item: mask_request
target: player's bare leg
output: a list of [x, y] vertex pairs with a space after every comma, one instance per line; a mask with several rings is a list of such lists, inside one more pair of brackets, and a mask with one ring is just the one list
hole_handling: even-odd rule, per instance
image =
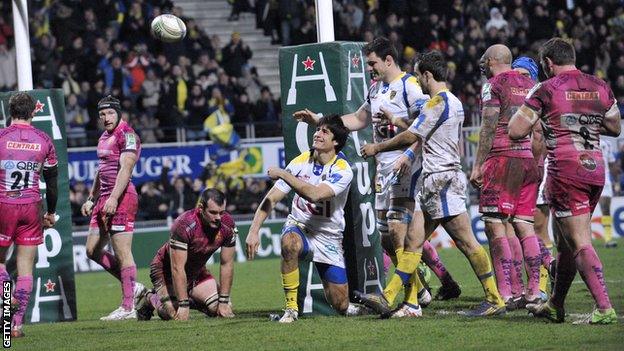
[[603, 236], [605, 243], [605, 247], [610, 248], [617, 247], [617, 242], [613, 239], [612, 224], [613, 221], [610, 210], [611, 201], [611, 197], [604, 197], [604, 196], [600, 198], [599, 203], [602, 212], [601, 223], [603, 227]]
[[501, 296], [505, 302], [508, 309], [513, 309], [513, 301], [511, 277], [512, 271], [512, 254], [506, 234], [505, 216], [497, 213], [487, 213], [482, 216], [485, 226], [485, 232], [489, 243], [490, 253], [496, 276], [497, 287]]
[[333, 283], [323, 280], [323, 285], [326, 299], [335, 310], [340, 314], [345, 315], [349, 306], [349, 297], [348, 284], [339, 284]]
[[87, 257], [101, 265], [104, 269], [120, 281], [120, 275], [119, 266], [117, 262], [117, 258], [109, 251], [105, 249], [110, 240], [110, 237], [106, 231], [102, 231], [97, 228], [90, 228], [87, 238], [86, 245], [86, 249]]
[[218, 287], [215, 279], [207, 279], [193, 287], [189, 293], [189, 296], [192, 300], [192, 307], [204, 313], [209, 316], [213, 317], [217, 315], [217, 309], [219, 301], [218, 291]]
[[485, 250], [478, 242], [473, 234], [470, 221], [467, 212], [464, 212], [455, 216], [443, 218], [439, 222], [455, 242], [457, 247], [468, 259], [483, 288], [485, 296], [485, 300], [479, 307], [474, 310], [467, 312], [467, 316], [487, 316], [500, 314], [505, 312], [505, 304], [497, 289], [496, 283], [489, 258]]
[[539, 288], [540, 270], [542, 263], [540, 246], [538, 238], [535, 234], [535, 231], [533, 223], [533, 217], [523, 216], [516, 216], [510, 220], [516, 234], [520, 240], [522, 247], [523, 257], [528, 278], [527, 282], [526, 297], [527, 303], [535, 303], [541, 300], [540, 292]]
[[281, 240], [281, 265], [282, 283], [284, 290], [286, 304], [284, 314], [279, 320], [280, 323], [290, 323], [298, 320], [298, 309], [297, 298], [299, 283], [299, 257], [303, 249], [303, 242], [301, 236], [292, 230], [283, 234]]

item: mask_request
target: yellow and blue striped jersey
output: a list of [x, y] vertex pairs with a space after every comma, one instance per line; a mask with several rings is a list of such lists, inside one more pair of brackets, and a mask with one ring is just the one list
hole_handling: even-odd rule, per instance
[[[310, 203], [296, 193], [293, 199], [291, 213], [288, 218], [298, 222], [313, 232], [320, 232], [341, 237], [345, 227], [344, 210], [353, 173], [350, 165], [347, 161], [345, 155], [341, 152], [329, 162], [324, 165], [316, 163], [311, 156], [311, 151], [303, 153], [291, 161], [285, 169], [300, 179], [312, 185], [326, 184], [334, 191], [334, 197], [317, 203]], [[292, 189], [286, 182], [280, 179], [274, 184], [279, 190], [288, 194]]]

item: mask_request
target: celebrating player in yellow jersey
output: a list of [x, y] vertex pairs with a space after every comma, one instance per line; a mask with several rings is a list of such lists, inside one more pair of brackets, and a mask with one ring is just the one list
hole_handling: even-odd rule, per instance
[[[415, 77], [401, 70], [397, 63], [398, 55], [395, 48], [387, 38], [379, 37], [364, 47], [368, 68], [374, 82], [371, 86], [366, 100], [357, 111], [341, 117], [346, 127], [352, 131], [364, 129], [372, 123], [374, 143], [379, 143], [389, 139], [410, 126], [410, 115], [415, 115], [422, 105], [429, 97], [423, 93]], [[402, 255], [406, 235], [415, 205], [413, 188], [422, 171], [420, 153], [415, 153], [411, 149], [411, 163], [408, 167], [409, 171], [402, 177], [397, 177], [393, 172], [393, 167], [403, 150], [396, 150], [378, 153], [365, 145], [362, 149], [362, 157], [375, 156], [377, 166], [375, 188], [376, 193], [375, 206], [377, 213], [377, 227], [382, 238], [382, 245], [396, 266]], [[419, 303], [428, 304], [432, 298], [414, 274], [409, 284], [405, 296], [405, 305], [413, 306], [412, 315], [421, 314]], [[441, 262], [437, 258], [435, 271], [443, 283], [440, 295], [441, 299], [454, 298], [460, 295], [459, 286], [455, 283], [446, 269], [439, 269]], [[307, 109], [293, 113], [296, 120], [315, 125], [320, 117]], [[428, 248], [430, 253], [436, 252], [432, 246]]]
[[[423, 174], [417, 187], [421, 210], [417, 208], [409, 231], [403, 256], [383, 295], [365, 294], [360, 296], [364, 303], [379, 312], [392, 316], [389, 310], [390, 302], [396, 297], [402, 285], [407, 283], [421, 259], [423, 243], [438, 225], [442, 226], [456, 242], [457, 246], [468, 259], [483, 287], [485, 294], [485, 301], [475, 310], [466, 313], [470, 316], [486, 316], [505, 313], [505, 305], [497, 289], [490, 261], [486, 252], [477, 241], [471, 229], [471, 224], [465, 206], [466, 177], [461, 169], [459, 140], [464, 116], [462, 104], [446, 87], [447, 65], [441, 53], [435, 51], [423, 54], [416, 64], [415, 71], [423, 90], [432, 96], [408, 130], [391, 139], [378, 144], [379, 151], [394, 150], [420, 141], [423, 146]], [[399, 158], [398, 163], [405, 163], [410, 158], [406, 155]]]
[[292, 210], [282, 230], [281, 247], [281, 272], [286, 301], [286, 310], [278, 322], [285, 323], [294, 322], [298, 317], [298, 309], [297, 298], [299, 282], [299, 258], [310, 257], [315, 264], [323, 283], [327, 300], [338, 313], [347, 314], [350, 307], [346, 272], [342, 246], [343, 232], [345, 228], [344, 210], [353, 173], [341, 150], [345, 144], [349, 133], [339, 116], [332, 115], [321, 118], [313, 139], [312, 149], [294, 158], [284, 170], [274, 167], [269, 168], [268, 175], [277, 181], [264, 199], [256, 212], [246, 240], [248, 259], [253, 259], [259, 246], [259, 229], [272, 210], [275, 204], [281, 201], [292, 189], [296, 193], [292, 202]]

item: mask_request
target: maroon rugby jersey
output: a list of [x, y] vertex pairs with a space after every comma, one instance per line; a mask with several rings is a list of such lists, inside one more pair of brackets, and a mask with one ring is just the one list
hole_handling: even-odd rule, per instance
[[187, 261], [185, 267], [188, 282], [190, 281], [204, 268], [209, 258], [221, 247], [231, 247], [235, 246], [237, 234], [237, 230], [232, 216], [227, 212], [221, 216], [221, 225], [217, 233], [211, 233], [212, 229], [202, 227], [200, 216], [200, 209], [196, 208], [187, 211], [180, 215], [174, 222], [171, 229], [170, 240], [161, 247], [157, 252], [155, 260], [163, 263], [163, 271], [167, 274], [171, 273], [170, 264], [170, 258], [169, 254], [172, 245], [176, 248], [187, 250]]

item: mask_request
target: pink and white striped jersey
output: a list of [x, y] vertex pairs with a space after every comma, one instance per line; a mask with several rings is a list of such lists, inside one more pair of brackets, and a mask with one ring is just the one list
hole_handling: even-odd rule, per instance
[[52, 139], [44, 132], [30, 125], [20, 124], [13, 124], [8, 127], [0, 130], [0, 202], [16, 204], [26, 204], [40, 201], [41, 197], [39, 186], [40, 175], [43, 168], [53, 167], [58, 164], [57, 156]]
[[[136, 153], [138, 158], [140, 155], [141, 145], [139, 137], [129, 125], [125, 121], [121, 121], [111, 134], [106, 130], [99, 139], [97, 149], [97, 153], [99, 161], [100, 196], [106, 196], [110, 195], [114, 187], [120, 168], [120, 160], [122, 152], [131, 152]], [[136, 190], [131, 181], [128, 184], [126, 191], [136, 194]]]

